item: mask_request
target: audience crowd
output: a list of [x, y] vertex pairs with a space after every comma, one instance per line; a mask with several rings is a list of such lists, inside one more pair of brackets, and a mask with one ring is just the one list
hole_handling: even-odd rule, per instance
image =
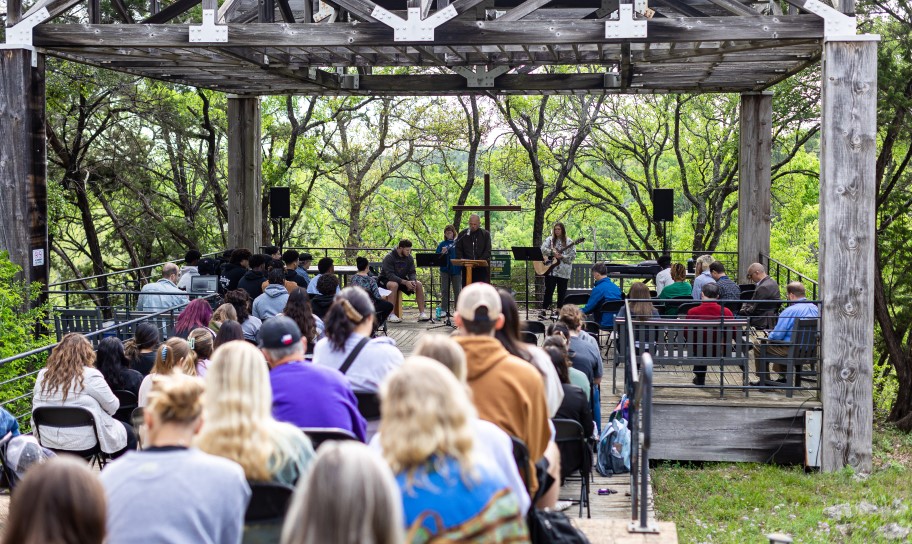
[[[283, 543], [419, 543], [444, 540], [523, 541], [528, 538], [526, 517], [530, 509], [554, 508], [564, 475], [552, 418], [577, 420], [588, 438], [596, 435], [600, 423], [598, 388], [604, 370], [598, 340], [585, 331], [585, 310], [622, 296], [601, 264], [592, 267], [597, 303], [563, 306], [540, 347], [522, 341], [520, 313], [512, 294], [485, 283], [469, 284], [457, 295], [454, 336], [424, 335], [407, 360], [391, 337], [376, 334], [393, 307], [381, 295], [364, 258], [358, 258], [358, 275], [342, 290], [331, 259], [321, 259], [316, 277], [306, 273], [312, 257], [290, 250], [276, 257], [235, 249], [220, 274], [224, 303], [213, 311], [206, 298], [186, 303], [166, 341], [158, 324], [141, 323], [127, 342], [105, 337], [95, 349], [83, 335], [68, 333], [52, 351], [34, 386], [33, 408], [81, 408], [91, 413], [95, 428], [34, 425], [42, 446], [87, 456], [96, 445], [109, 461], [98, 476], [72, 457], [56, 457], [30, 470], [14, 494], [3, 543], [74, 542], [86, 543], [167, 542], [236, 543], [245, 538], [245, 514], [258, 486], [268, 484], [294, 490], [283, 526], [276, 529]], [[734, 316], [719, 300], [729, 300], [740, 288], [710, 256], [700, 256], [693, 287], [686, 282], [684, 266], [662, 258], [662, 300], [698, 294], [703, 302], [686, 317]], [[164, 266], [165, 277], [143, 298], [142, 307], [165, 303], [169, 285], [187, 286], [198, 271], [200, 254], [189, 252], [186, 267]], [[659, 317], [647, 285], [634, 281], [620, 317], [641, 320]], [[380, 397], [379, 426], [371, 427], [358, 405], [365, 394]], [[816, 314], [799, 287], [789, 286], [790, 299], [803, 304], [788, 315], [792, 320]], [[132, 393], [139, 408], [131, 421], [115, 418], [126, 392]], [[742, 315], [764, 320], [776, 315], [760, 302], [742, 308]], [[771, 278], [755, 263], [748, 276], [772, 296]], [[513, 440], [521, 441], [529, 453], [529, 465], [516, 466]], [[310, 441], [328, 429], [349, 437], [350, 441]], [[694, 383], [704, 384], [706, 367], [696, 367]], [[595, 316], [598, 323], [614, 322], [615, 314]], [[779, 339], [790, 330], [786, 323], [774, 331]]]

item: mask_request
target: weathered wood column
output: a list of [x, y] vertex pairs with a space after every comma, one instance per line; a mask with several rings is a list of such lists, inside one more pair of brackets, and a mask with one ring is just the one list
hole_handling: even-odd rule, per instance
[[261, 242], [262, 223], [261, 198], [261, 130], [259, 98], [229, 96], [228, 101], [228, 238], [229, 246], [235, 248], [246, 248], [256, 253]]
[[758, 259], [761, 252], [768, 255], [770, 250], [771, 214], [771, 152], [772, 126], [772, 92], [762, 92], [760, 93], [742, 93], [740, 107], [739, 178], [738, 234], [738, 259], [737, 282], [744, 283], [748, 267]]
[[820, 248], [820, 285], [823, 295], [821, 349], [822, 362], [821, 379], [823, 416], [821, 468], [826, 471], [834, 471], [848, 465], [860, 472], [870, 472], [872, 468], [872, 385], [874, 321], [873, 312], [875, 197], [877, 40], [877, 36], [854, 36], [824, 43], [822, 66], [822, 102], [821, 125], [819, 242]]
[[48, 283], [48, 256], [45, 107], [45, 86], [44, 55], [35, 55], [36, 66], [32, 67], [33, 51], [28, 49], [0, 49], [0, 248], [9, 251], [11, 261], [22, 267], [24, 280]]

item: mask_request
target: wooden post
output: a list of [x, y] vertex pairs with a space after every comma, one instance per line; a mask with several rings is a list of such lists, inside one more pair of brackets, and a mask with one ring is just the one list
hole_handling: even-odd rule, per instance
[[772, 92], [761, 93], [741, 93], [740, 116], [739, 190], [738, 223], [738, 259], [737, 282], [744, 283], [748, 267], [758, 259], [761, 252], [768, 255], [770, 250], [771, 164], [772, 114]]
[[234, 248], [246, 248], [258, 253], [262, 228], [261, 195], [261, 132], [259, 99], [255, 97], [228, 96], [228, 237], [229, 245]]
[[819, 236], [820, 256], [819, 276], [823, 302], [821, 316], [821, 387], [823, 418], [821, 468], [825, 471], [836, 471], [847, 465], [859, 472], [869, 473], [872, 469], [872, 426], [873, 410], [872, 387], [874, 321], [873, 310], [875, 201], [877, 46], [877, 36], [852, 36], [843, 41], [825, 41], [822, 65], [822, 85]]
[[47, 284], [48, 272], [48, 246], [46, 168], [45, 100], [44, 55], [37, 55], [37, 66], [32, 66], [32, 51], [25, 49], [0, 49], [0, 219], [0, 249], [8, 250], [11, 261], [21, 266], [24, 272], [23, 279]]

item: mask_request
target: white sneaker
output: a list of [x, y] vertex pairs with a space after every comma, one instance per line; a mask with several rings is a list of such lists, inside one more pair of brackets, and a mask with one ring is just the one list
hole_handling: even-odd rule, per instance
[[394, 314], [390, 314], [387, 319], [388, 322], [393, 323], [399, 323], [403, 320], [401, 318]]
[[561, 512], [566, 510], [570, 508], [573, 504], [571, 501], [557, 501], [555, 504], [554, 511], [559, 511]]
[[426, 312], [420, 312], [418, 317], [418, 321], [425, 321], [429, 320], [429, 318]]

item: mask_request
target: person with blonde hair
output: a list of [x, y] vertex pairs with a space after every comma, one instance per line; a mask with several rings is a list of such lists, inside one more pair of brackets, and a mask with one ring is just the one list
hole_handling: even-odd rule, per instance
[[148, 395], [152, 384], [152, 376], [157, 375], [162, 375], [174, 373], [181, 373], [191, 376], [197, 376], [196, 367], [196, 354], [190, 347], [189, 343], [185, 339], [175, 337], [169, 339], [159, 347], [153, 367], [149, 375], [144, 378], [139, 390], [138, 401], [138, 407], [146, 407]]
[[206, 327], [199, 327], [190, 332], [187, 339], [189, 347], [192, 349], [196, 356], [196, 375], [202, 378], [206, 376], [210, 358], [214, 350], [215, 334], [212, 330]]
[[49, 460], [30, 469], [15, 490], [15, 499], [11, 501], [2, 544], [102, 544], [105, 539], [105, 527], [106, 507], [104, 490], [96, 475], [85, 462], [71, 456], [60, 456]]
[[471, 534], [475, 541], [507, 541], [528, 538], [518, 499], [502, 475], [473, 459], [474, 438], [471, 423], [476, 413], [463, 384], [438, 362], [422, 357], [411, 357], [405, 364], [390, 375], [381, 388], [382, 414], [380, 428], [380, 440], [384, 457], [395, 474], [402, 496], [405, 524], [409, 529], [409, 542], [421, 543], [433, 540], [458, 541], [469, 537], [463, 532], [468, 527], [477, 528], [483, 519], [484, 534]]
[[314, 453], [310, 440], [295, 426], [277, 421], [272, 416], [272, 392], [267, 368], [262, 353], [255, 347], [244, 341], [233, 341], [219, 348], [213, 357], [212, 367], [205, 377], [207, 392], [205, 407], [207, 418], [200, 433], [194, 442], [202, 451], [232, 460], [241, 465], [249, 481], [273, 481], [293, 486], [312, 460]]
[[691, 295], [694, 300], [701, 300], [703, 285], [710, 283], [715, 283], [709, 268], [714, 260], [713, 255], [705, 254], [698, 257], [696, 261], [693, 284]]
[[[475, 437], [476, 459], [481, 462], [489, 462], [491, 466], [502, 474], [519, 500], [521, 513], [525, 514], [532, 502], [514, 459], [512, 441], [509, 435], [493, 423], [475, 417], [471, 421]], [[439, 334], [430, 334], [422, 337], [414, 348], [412, 357], [424, 357], [437, 361], [450, 370], [461, 384], [465, 385], [471, 400], [471, 392], [467, 383], [467, 365], [465, 355], [461, 347], [453, 338]], [[379, 441], [376, 436], [371, 442], [372, 447], [376, 441], [379, 446]]]
[[52, 351], [45, 368], [39, 371], [33, 390], [33, 410], [44, 407], [68, 407], [83, 408], [90, 411], [95, 421], [95, 432], [85, 427], [70, 428], [41, 426], [37, 429], [42, 445], [49, 448], [76, 451], [89, 450], [96, 445], [96, 432], [101, 451], [117, 458], [128, 450], [136, 448], [136, 438], [132, 426], [113, 418], [120, 405], [101, 372], [94, 367], [96, 355], [89, 341], [79, 333], [68, 333]]
[[190, 446], [202, 425], [204, 383], [198, 378], [176, 374], [154, 375], [143, 417], [147, 433], [144, 450], [131, 453], [108, 465], [101, 473], [101, 481], [105, 489], [108, 502], [107, 528], [108, 534], [107, 544], [146, 542], [191, 542], [201, 544], [239, 543], [242, 537], [244, 516], [251, 493], [242, 468], [235, 462], [203, 452]]
[[209, 322], [209, 327], [213, 332], [217, 333], [224, 322], [229, 320], [236, 321], [238, 320], [237, 312], [234, 306], [228, 303], [224, 303], [217, 308], [212, 314], [212, 316]]
[[389, 468], [382, 459], [360, 443], [347, 441], [343, 442], [329, 442], [322, 446], [309, 472], [300, 479], [286, 517], [281, 540], [281, 544], [401, 544], [404, 540], [402, 504], [398, 487]]

